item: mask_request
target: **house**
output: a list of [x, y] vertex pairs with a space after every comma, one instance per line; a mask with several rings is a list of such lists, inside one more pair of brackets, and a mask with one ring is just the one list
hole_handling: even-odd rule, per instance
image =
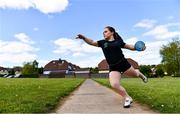
[[90, 68], [88, 67], [86, 68], [81, 68], [76, 70], [75, 73], [76, 77], [90, 78], [91, 76], [90, 72]]
[[4, 75], [7, 74], [8, 74], [8, 68], [5, 68], [0, 66], [0, 74]]
[[109, 67], [107, 62], [106, 59], [103, 59], [98, 65], [99, 73], [108, 73], [109, 71]]
[[53, 60], [49, 62], [49, 63], [44, 66], [44, 71], [43, 73], [44, 75], [49, 77], [50, 78], [65, 78], [65, 75], [75, 75], [75, 72], [74, 71], [78, 69], [80, 69], [80, 67], [65, 60], [60, 59], [58, 60]]
[[76, 70], [80, 69], [80, 67], [74, 64], [70, 63], [69, 64], [69, 70]]
[[[109, 66], [106, 60], [107, 59], [103, 59], [98, 65], [99, 73], [102, 75], [107, 76], [109, 72]], [[129, 63], [136, 69], [140, 68], [139, 67], [138, 63], [134, 60], [130, 58], [126, 58]]]
[[22, 67], [18, 66], [15, 66], [13, 69], [16, 75], [17, 74], [21, 74], [22, 70]]

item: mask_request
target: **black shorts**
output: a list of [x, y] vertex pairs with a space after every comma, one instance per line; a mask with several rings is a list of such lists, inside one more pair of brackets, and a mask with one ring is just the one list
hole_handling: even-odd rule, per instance
[[114, 71], [119, 71], [121, 73], [125, 72], [125, 71], [131, 67], [131, 64], [126, 60], [128, 59], [124, 59], [122, 60], [116, 64], [114, 65], [109, 65], [109, 72]]

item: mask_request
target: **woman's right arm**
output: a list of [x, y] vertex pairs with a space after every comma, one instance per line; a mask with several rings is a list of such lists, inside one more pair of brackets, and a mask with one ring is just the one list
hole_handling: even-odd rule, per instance
[[94, 46], [98, 47], [98, 45], [97, 41], [93, 41], [93, 40], [88, 38], [81, 34], [78, 34], [76, 38], [76, 39], [80, 38], [78, 39], [82, 39], [87, 43]]

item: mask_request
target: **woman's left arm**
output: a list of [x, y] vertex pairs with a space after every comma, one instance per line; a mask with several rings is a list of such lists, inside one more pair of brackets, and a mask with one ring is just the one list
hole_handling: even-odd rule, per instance
[[135, 51], [134, 45], [130, 44], [128, 44], [126, 43], [123, 48], [124, 48]]
[[[134, 51], [136, 50], [134, 46], [135, 45], [129, 44], [126, 43], [124, 46], [124, 48]], [[142, 50], [143, 52], [146, 48], [146, 45], [143, 50]]]

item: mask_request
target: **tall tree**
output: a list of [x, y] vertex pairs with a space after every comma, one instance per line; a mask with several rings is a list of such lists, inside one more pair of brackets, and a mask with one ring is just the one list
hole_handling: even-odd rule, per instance
[[24, 63], [24, 65], [22, 69], [22, 73], [24, 76], [33, 77], [38, 77], [39, 70], [38, 69], [38, 62], [35, 60], [31, 62]]
[[38, 71], [38, 64], [39, 64], [35, 59], [32, 63], [33, 67], [34, 67], [35, 71]]
[[22, 73], [23, 75], [27, 75], [36, 73], [35, 69], [31, 62], [26, 62], [28, 63], [25, 63], [22, 69]]
[[[173, 73], [175, 75], [180, 75], [180, 42], [179, 38], [175, 38], [174, 40], [173, 38], [173, 41], [168, 43], [167, 45], [163, 45], [160, 50], [160, 54], [162, 58], [162, 61], [161, 61], [165, 66], [166, 70], [168, 73]], [[169, 70], [170, 67], [171, 72]]]

